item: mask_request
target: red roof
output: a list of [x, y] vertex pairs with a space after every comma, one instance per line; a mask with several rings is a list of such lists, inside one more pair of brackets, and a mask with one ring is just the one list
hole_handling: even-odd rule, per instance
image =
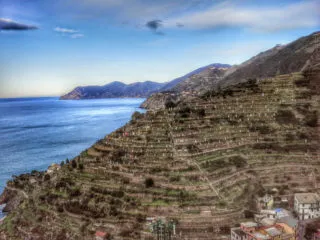
[[99, 237], [103, 237], [107, 236], [107, 233], [105, 232], [97, 231], [95, 235], [95, 236]]

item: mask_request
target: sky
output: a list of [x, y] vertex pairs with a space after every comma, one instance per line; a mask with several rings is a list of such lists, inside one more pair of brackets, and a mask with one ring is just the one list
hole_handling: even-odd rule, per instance
[[0, 98], [42, 96], [60, 96], [77, 86], [102, 85], [115, 81], [127, 83], [149, 80], [159, 82], [167, 82], [200, 67], [213, 63], [239, 64], [253, 56], [278, 44], [285, 44], [316, 31], [320, 30], [320, 0], [270, 0], [266, 1], [240, 0], [71, 0], [0, 0]]

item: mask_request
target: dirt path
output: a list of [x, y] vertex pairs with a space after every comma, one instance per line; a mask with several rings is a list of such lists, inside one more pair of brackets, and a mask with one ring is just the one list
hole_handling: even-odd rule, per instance
[[210, 188], [219, 198], [219, 199], [223, 199], [222, 198], [217, 190], [212, 184], [209, 179], [207, 175], [208, 175], [208, 173], [202, 169], [200, 165], [196, 162], [190, 159], [186, 159], [178, 154], [176, 149], [175, 147], [174, 140], [174, 136], [172, 133], [172, 126], [170, 122], [168, 121], [168, 117], [166, 117], [166, 120], [169, 127], [169, 132], [170, 138], [171, 138], [173, 143], [172, 144], [172, 148], [173, 154], [174, 156], [178, 156], [182, 161], [187, 162], [188, 165], [195, 165], [198, 169], [201, 174], [201, 178], [202, 176], [208, 184]]

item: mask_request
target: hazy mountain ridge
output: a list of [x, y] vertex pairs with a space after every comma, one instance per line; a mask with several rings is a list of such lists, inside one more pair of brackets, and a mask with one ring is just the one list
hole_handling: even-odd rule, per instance
[[209, 68], [229, 68], [232, 66], [227, 64], [214, 63], [204, 67], [199, 68], [181, 77], [175, 79], [171, 81], [163, 83], [153, 82], [152, 81], [138, 82], [130, 84], [125, 84], [121, 82], [117, 81], [107, 84], [103, 86], [93, 86], [77, 87], [73, 90], [65, 95], [61, 96], [60, 100], [65, 100], [72, 99], [70, 100], [90, 99], [103, 98], [132, 97], [149, 97], [153, 93], [165, 91], [170, 90], [179, 85], [180, 85], [190, 77], [203, 71]]
[[129, 97], [127, 98], [136, 97], [147, 97], [154, 92], [158, 91], [165, 83], [151, 82], [153, 81], [138, 82], [130, 84], [125, 84], [121, 82], [116, 81], [102, 86], [93, 86], [77, 87], [72, 91], [60, 97], [61, 100], [74, 100], [87, 99], [110, 98], [116, 98]]

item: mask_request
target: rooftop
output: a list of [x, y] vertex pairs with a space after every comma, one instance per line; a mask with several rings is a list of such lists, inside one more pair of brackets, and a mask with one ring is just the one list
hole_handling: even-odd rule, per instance
[[271, 238], [267, 235], [257, 232], [256, 232], [252, 235], [259, 239], [269, 239]]
[[284, 217], [277, 220], [279, 221], [276, 222], [283, 223], [284, 223], [293, 228], [297, 226], [298, 224], [298, 220], [290, 216], [286, 216], [288, 217]]
[[273, 237], [281, 235], [282, 233], [280, 230], [275, 227], [271, 227], [264, 230], [269, 234], [269, 235]]
[[107, 233], [106, 232], [98, 231], [97, 231], [95, 235], [95, 236], [100, 237], [106, 237], [107, 235]]
[[314, 193], [297, 193], [299, 194], [295, 194], [295, 198], [297, 199], [299, 203], [308, 204], [312, 204], [320, 202], [320, 198], [318, 194]]
[[239, 228], [232, 228], [233, 233], [234, 232], [239, 236], [246, 236], [246, 233]]
[[258, 224], [254, 222], [245, 222], [240, 224], [242, 225], [240, 226], [243, 226], [247, 228], [256, 227], [258, 226]]

